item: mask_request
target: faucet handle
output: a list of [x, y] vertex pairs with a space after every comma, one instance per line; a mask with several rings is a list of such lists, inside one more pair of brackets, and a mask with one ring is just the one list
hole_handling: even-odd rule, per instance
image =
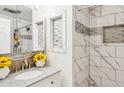
[[23, 62], [21, 66], [22, 66], [22, 70], [26, 69], [25, 68], [25, 62]]
[[26, 68], [30, 65], [29, 64], [27, 61], [27, 57], [24, 61]]

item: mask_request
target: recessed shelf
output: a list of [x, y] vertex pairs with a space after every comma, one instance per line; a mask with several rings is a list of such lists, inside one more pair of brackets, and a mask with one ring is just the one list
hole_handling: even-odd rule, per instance
[[103, 43], [124, 43], [124, 25], [122, 24], [120, 25], [106, 26], [103, 27]]

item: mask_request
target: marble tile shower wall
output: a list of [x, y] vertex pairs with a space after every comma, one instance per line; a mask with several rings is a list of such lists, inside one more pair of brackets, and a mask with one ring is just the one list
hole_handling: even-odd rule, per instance
[[90, 7], [90, 47], [90, 76], [95, 82], [96, 86], [108, 87], [119, 86], [124, 86], [124, 43], [103, 43], [103, 27], [106, 26], [120, 25], [124, 25], [124, 6], [117, 5], [119, 6], [113, 5], [114, 6], [108, 5], [104, 5], [106, 6], [96, 6]]
[[73, 6], [73, 26], [74, 24], [73, 28], [74, 26], [73, 35], [73, 86], [79, 87], [84, 86], [88, 86], [87, 80], [89, 76], [89, 46], [88, 48], [89, 38], [88, 34], [89, 30], [89, 9], [80, 10], [80, 8], [83, 6]]

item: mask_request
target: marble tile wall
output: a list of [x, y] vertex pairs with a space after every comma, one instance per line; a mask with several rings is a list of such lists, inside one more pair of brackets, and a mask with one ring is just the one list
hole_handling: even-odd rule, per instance
[[124, 44], [122, 43], [103, 43], [103, 28], [104, 26], [123, 25], [124, 23], [124, 6], [110, 5], [109, 6], [105, 5], [103, 6], [99, 6], [91, 7], [90, 10], [90, 47], [90, 76], [95, 82], [96, 86], [103, 87], [111, 87], [124, 86], [124, 51]]
[[105, 87], [111, 87], [124, 86], [124, 51], [124, 44], [122, 43], [117, 42], [111, 43], [105, 43], [103, 42], [104, 34], [103, 36], [104, 27], [107, 26], [113, 26], [124, 25], [124, 6], [122, 5], [96, 5], [98, 6], [93, 6], [89, 8], [82, 8], [85, 6], [73, 6], [73, 27], [75, 27], [73, 33], [73, 82], [74, 86], [84, 87], [88, 86]]
[[89, 49], [88, 45], [89, 41], [89, 36], [88, 34], [90, 29], [89, 28], [89, 9], [79, 10], [83, 7], [81, 6], [73, 6], [73, 23], [74, 21], [73, 26], [74, 24], [73, 28], [74, 26], [73, 35], [73, 86], [80, 87], [84, 87], [88, 86], [88, 84], [87, 80], [89, 76]]

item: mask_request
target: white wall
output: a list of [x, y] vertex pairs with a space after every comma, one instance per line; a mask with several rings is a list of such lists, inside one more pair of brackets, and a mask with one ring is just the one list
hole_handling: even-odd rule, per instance
[[[34, 9], [33, 12], [33, 23], [40, 21], [45, 18], [56, 16], [58, 14], [59, 14], [65, 10], [67, 11], [67, 21], [66, 19], [67, 23], [67, 31], [66, 29], [67, 38], [66, 43], [67, 41], [67, 48], [66, 53], [59, 53], [51, 52], [47, 50], [48, 64], [53, 66], [58, 67], [62, 69], [61, 75], [62, 79], [61, 77], [62, 81], [62, 86], [72, 86], [72, 6], [39, 6], [39, 8], [38, 9]], [[34, 50], [37, 50], [38, 48], [38, 42], [37, 35], [38, 37], [37, 32], [37, 30], [36, 32], [35, 27], [34, 25], [33, 40]], [[48, 44], [48, 29], [46, 30], [47, 34], [47, 46]], [[48, 50], [48, 47], [47, 48]]]

